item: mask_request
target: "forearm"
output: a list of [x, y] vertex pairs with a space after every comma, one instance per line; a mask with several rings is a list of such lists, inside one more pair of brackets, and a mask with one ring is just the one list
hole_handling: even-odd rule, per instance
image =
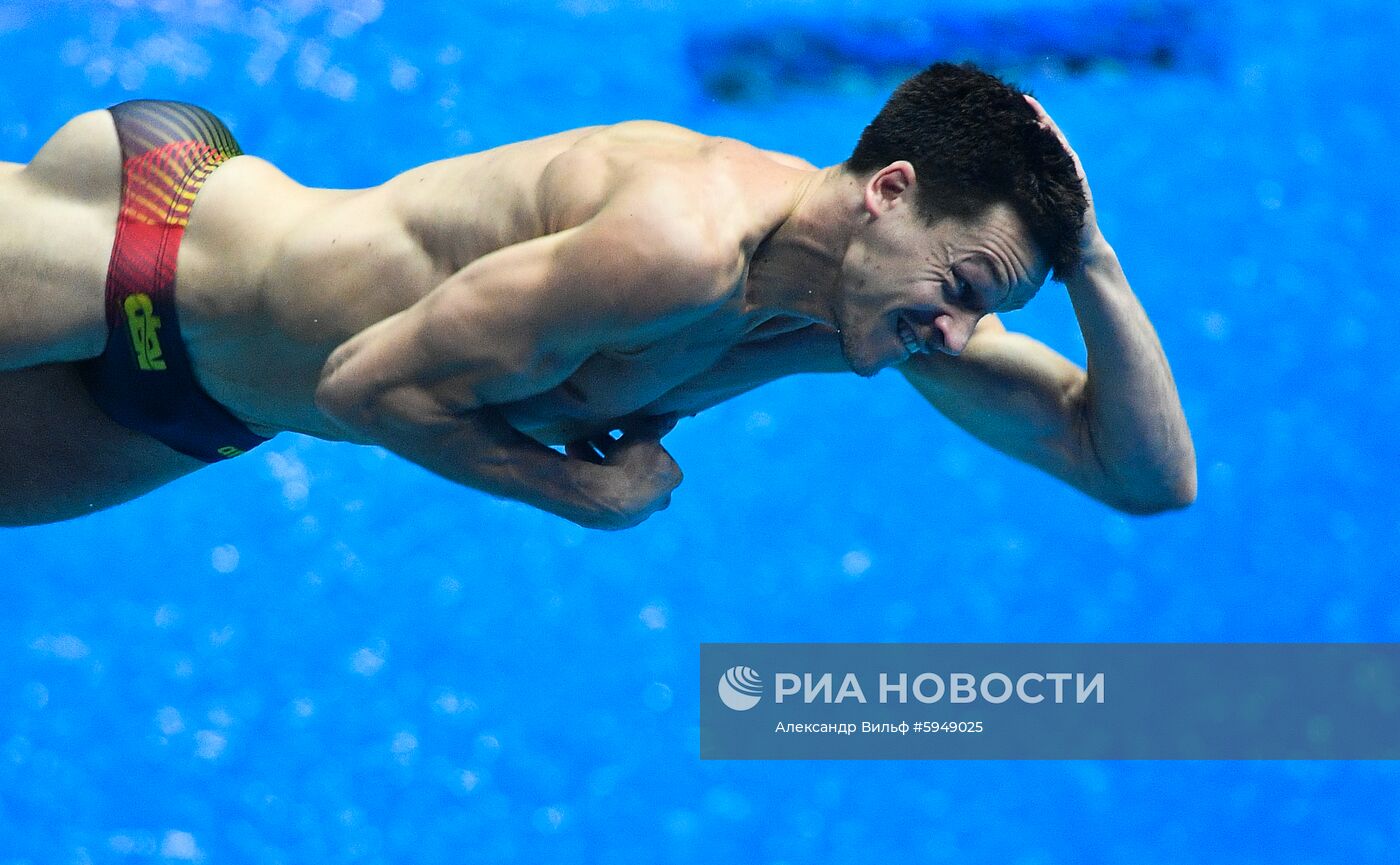
[[1125, 510], [1144, 513], [1184, 506], [1194, 500], [1196, 489], [1195, 458], [1191, 438], [1167, 359], [1148, 317], [1130, 288], [1114, 251], [1101, 239], [1091, 246], [1082, 268], [1065, 280], [1087, 349], [1087, 372], [1071, 407], [1083, 471], [1100, 473], [1101, 498]]
[[469, 486], [495, 496], [519, 501], [575, 521], [585, 521], [603, 506], [588, 494], [590, 473], [599, 467], [557, 452], [515, 429], [492, 406], [454, 413], [442, 408], [423, 389], [408, 387], [368, 394], [359, 393], [330, 381], [318, 390], [317, 405], [346, 432], [349, 439], [378, 444], [453, 482]]
[[383, 428], [373, 431], [379, 444], [451, 481], [478, 489], [494, 496], [518, 501], [575, 521], [587, 521], [588, 516], [601, 508], [588, 494], [588, 472], [599, 467], [562, 454], [517, 431], [494, 407], [472, 410], [445, 421], [414, 428]]

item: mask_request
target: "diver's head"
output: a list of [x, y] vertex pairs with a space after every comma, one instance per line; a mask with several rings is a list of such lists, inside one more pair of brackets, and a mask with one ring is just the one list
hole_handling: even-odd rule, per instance
[[854, 151], [842, 166], [849, 173], [865, 178], [901, 160], [911, 164], [918, 182], [913, 190], [915, 209], [931, 223], [941, 217], [976, 218], [994, 203], [1007, 204], [1019, 216], [1056, 275], [1070, 272], [1078, 262], [1078, 238], [1088, 204], [1072, 158], [1052, 131], [1042, 126], [1023, 92], [970, 64], [937, 63], [901, 84], [862, 134]]
[[1078, 264], [1078, 239], [1087, 204], [1072, 158], [1052, 131], [1044, 127], [1021, 92], [973, 66], [938, 63], [901, 84], [866, 130], [842, 170], [860, 183], [864, 212], [842, 264], [842, 300], [836, 316], [847, 358], [854, 370], [867, 376], [918, 351], [960, 352], [982, 314], [1018, 308], [1031, 298], [1050, 272], [1066, 274]]

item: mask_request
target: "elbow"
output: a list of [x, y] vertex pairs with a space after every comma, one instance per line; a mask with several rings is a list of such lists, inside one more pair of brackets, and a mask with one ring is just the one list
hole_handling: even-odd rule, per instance
[[369, 365], [351, 357], [348, 362], [340, 362], [334, 354], [323, 371], [314, 393], [314, 403], [319, 413], [338, 429], [345, 440], [365, 444], [407, 440], [439, 431], [445, 426], [451, 427], [464, 410], [476, 406], [460, 399], [453, 409], [444, 403], [431, 390], [411, 381], [392, 379], [369, 371]]
[[1197, 474], [1194, 448], [1189, 433], [1179, 434], [1165, 443], [1139, 449], [1130, 456], [1111, 459], [1099, 448], [1085, 410], [1086, 402], [1080, 399], [1077, 413], [1081, 452], [1091, 454], [1083, 460], [1090, 479], [1081, 488], [1117, 511], [1134, 516], [1150, 516], [1183, 509], [1193, 504], [1197, 496]]
[[338, 353], [333, 354], [322, 373], [314, 392], [314, 404], [317, 410], [337, 427], [348, 433], [362, 433], [370, 427], [379, 413], [376, 409], [378, 397], [373, 388], [367, 386], [362, 377], [354, 374], [353, 369], [347, 370], [347, 365]]
[[1197, 494], [1197, 478], [1193, 460], [1163, 475], [1149, 485], [1140, 485], [1130, 490], [1123, 490], [1117, 495], [1106, 499], [1106, 503], [1123, 513], [1136, 516], [1150, 516], [1187, 508], [1195, 502]]

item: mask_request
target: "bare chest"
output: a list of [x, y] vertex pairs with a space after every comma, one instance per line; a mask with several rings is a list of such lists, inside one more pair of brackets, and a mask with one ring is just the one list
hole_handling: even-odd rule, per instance
[[[809, 342], [816, 346], [821, 338], [801, 331], [801, 325], [790, 321], [772, 321], [756, 328], [720, 327], [704, 323], [659, 342], [633, 350], [612, 350], [595, 353], [559, 386], [529, 398], [498, 407], [514, 426], [548, 443], [559, 444], [618, 427], [629, 418], [673, 413], [691, 414], [745, 389], [802, 369], [806, 351], [794, 351], [794, 345]], [[775, 339], [774, 334], [797, 330]]]
[[589, 357], [570, 377], [552, 389], [525, 399], [499, 407], [516, 427], [536, 434], [547, 427], [566, 427], [573, 430], [595, 430], [628, 417], [646, 413], [645, 409], [674, 389], [703, 374], [743, 338], [739, 333], [725, 333], [725, 327], [712, 323], [706, 327], [697, 326], [670, 336], [666, 340], [633, 349], [602, 350]]

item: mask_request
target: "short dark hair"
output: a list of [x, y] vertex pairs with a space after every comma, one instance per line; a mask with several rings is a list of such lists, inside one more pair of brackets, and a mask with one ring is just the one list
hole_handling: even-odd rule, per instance
[[1012, 207], [1025, 223], [1059, 279], [1079, 264], [1079, 236], [1088, 204], [1072, 159], [1053, 132], [1043, 127], [1021, 91], [971, 64], [936, 63], [899, 86], [863, 133], [845, 168], [856, 175], [878, 170], [899, 159], [912, 163], [916, 177], [916, 209], [931, 221], [939, 217], [974, 218], [989, 206], [1002, 201]]

